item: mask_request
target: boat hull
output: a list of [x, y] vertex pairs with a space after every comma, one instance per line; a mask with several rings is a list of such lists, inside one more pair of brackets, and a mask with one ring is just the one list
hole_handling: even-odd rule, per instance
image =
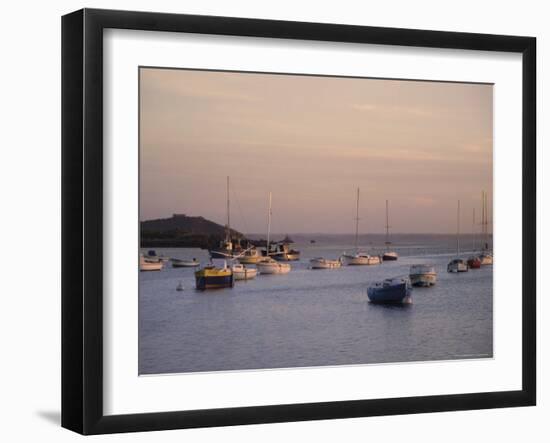
[[383, 253], [382, 260], [385, 261], [397, 261], [398, 259], [398, 254], [394, 252]]
[[483, 254], [479, 256], [480, 264], [481, 266], [492, 265], [493, 263], [493, 258], [491, 255], [487, 254]]
[[234, 268], [233, 266], [233, 271], [234, 279], [237, 280], [248, 280], [256, 278], [258, 271], [256, 268], [249, 268], [245, 267], [235, 266]]
[[174, 259], [172, 259], [172, 267], [175, 268], [192, 268], [200, 266], [200, 262], [196, 261], [189, 261]]
[[339, 268], [343, 265], [342, 264], [340, 260], [335, 260], [317, 259], [313, 259], [311, 260], [310, 261], [311, 269], [335, 269]]
[[467, 263], [462, 261], [463, 262], [453, 262], [449, 263], [447, 267], [447, 271], [451, 273], [457, 273], [466, 272], [468, 271], [468, 267]]
[[369, 287], [367, 291], [369, 301], [372, 303], [389, 304], [407, 304], [412, 303], [412, 290], [406, 282], [398, 284], [394, 284], [386, 287], [380, 286]]
[[160, 261], [158, 262], [141, 262], [140, 265], [140, 271], [161, 271], [163, 267], [163, 263]]
[[481, 266], [481, 261], [480, 259], [476, 257], [472, 257], [467, 260], [467, 264], [470, 269], [479, 269]]
[[421, 273], [417, 274], [410, 274], [410, 279], [412, 286], [421, 287], [427, 287], [434, 286], [437, 281], [437, 275], [430, 273]]
[[204, 269], [195, 272], [196, 288], [198, 290], [216, 289], [227, 288], [232, 288], [234, 285], [234, 276], [231, 270], [209, 269]]
[[285, 274], [290, 272], [291, 268], [290, 264], [274, 262], [263, 263], [261, 262], [256, 265], [260, 274]]

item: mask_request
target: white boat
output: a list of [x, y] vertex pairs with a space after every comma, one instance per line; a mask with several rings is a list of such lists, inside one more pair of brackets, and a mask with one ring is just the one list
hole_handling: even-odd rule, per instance
[[[268, 256], [267, 257], [263, 257], [262, 261], [258, 262], [256, 265], [260, 274], [285, 274], [291, 271], [291, 265], [286, 262], [279, 262]], [[267, 228], [266, 251], [270, 251], [270, 232], [271, 226], [272, 204], [272, 194], [270, 191], [269, 197]]]
[[341, 261], [347, 266], [356, 265], [373, 265], [381, 263], [381, 258], [378, 256], [372, 256], [368, 254], [363, 252], [359, 252], [358, 243], [359, 219], [359, 208], [360, 190], [361, 189], [357, 188], [356, 211], [356, 215], [355, 222], [356, 220], [355, 239], [355, 252], [350, 254], [344, 252], [341, 257]]
[[332, 260], [319, 257], [320, 258], [315, 258], [310, 260], [311, 269], [334, 269], [339, 268], [343, 265], [342, 264], [341, 260]]
[[248, 267], [242, 264], [236, 264], [232, 266], [233, 275], [235, 280], [245, 280], [254, 279], [257, 275], [258, 270], [252, 267]]
[[467, 272], [468, 268], [467, 261], [463, 259], [457, 258], [455, 259], [454, 259], [450, 262], [449, 263], [447, 267], [447, 271], [451, 273]]
[[168, 257], [161, 255], [157, 255], [156, 251], [154, 250], [149, 250], [146, 255], [145, 258], [148, 262], [161, 262], [166, 263], [169, 259]]
[[385, 240], [386, 250], [383, 255], [382, 258], [383, 261], [394, 261], [398, 260], [398, 253], [394, 251], [390, 251], [390, 246], [391, 244], [389, 232], [390, 225], [389, 224], [389, 203], [387, 199], [386, 202], [386, 238]]
[[437, 278], [437, 274], [434, 267], [435, 266], [423, 264], [415, 264], [410, 267], [409, 277], [412, 285], [414, 286], [427, 287], [435, 285]]
[[491, 254], [487, 253], [483, 253], [479, 255], [480, 264], [483, 266], [488, 265], [492, 265], [493, 263], [493, 257]]
[[265, 258], [264, 261], [257, 263], [256, 266], [261, 274], [285, 274], [291, 271], [291, 266], [289, 263], [277, 261], [271, 258]]
[[460, 200], [458, 200], [457, 213], [457, 224], [456, 253], [456, 257], [448, 263], [447, 270], [448, 272], [452, 273], [467, 272], [469, 268], [466, 260], [459, 257], [460, 253], [460, 241], [459, 243], [460, 235]]
[[185, 260], [174, 258], [169, 259], [172, 263], [172, 267], [176, 268], [187, 267], [198, 267], [201, 263], [194, 258], [192, 259], [194, 260]]
[[152, 261], [147, 259], [142, 255], [140, 255], [140, 271], [161, 271], [164, 265], [162, 261]]
[[493, 257], [489, 250], [489, 225], [488, 221], [487, 198], [487, 193], [482, 191], [482, 236], [483, 240], [482, 249], [482, 253], [478, 257], [480, 261], [481, 266], [492, 265], [493, 263]]

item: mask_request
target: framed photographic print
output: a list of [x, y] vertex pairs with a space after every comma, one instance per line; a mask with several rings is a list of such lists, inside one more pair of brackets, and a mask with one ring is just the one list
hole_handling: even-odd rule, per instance
[[535, 75], [536, 43], [535, 38], [251, 19], [83, 9], [62, 17], [62, 157], [63, 165], [62, 426], [84, 434], [93, 434], [535, 405], [536, 398], [536, 241]]

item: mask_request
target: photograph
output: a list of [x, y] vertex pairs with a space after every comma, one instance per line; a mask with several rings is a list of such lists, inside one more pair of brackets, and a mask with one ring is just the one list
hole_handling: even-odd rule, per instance
[[139, 66], [139, 215], [139, 248], [135, 262], [139, 269], [138, 371], [140, 376], [225, 371], [264, 370], [493, 358], [493, 186], [493, 84], [423, 80], [172, 68], [161, 66]]

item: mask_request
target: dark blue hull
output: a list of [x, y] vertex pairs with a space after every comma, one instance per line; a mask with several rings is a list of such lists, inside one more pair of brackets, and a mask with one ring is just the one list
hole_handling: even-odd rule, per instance
[[411, 303], [411, 295], [412, 291], [410, 287], [406, 282], [385, 286], [377, 286], [369, 287], [367, 290], [369, 301], [373, 303]]
[[228, 288], [232, 288], [234, 284], [233, 274], [226, 276], [196, 276], [196, 289], [199, 290], [213, 289]]

